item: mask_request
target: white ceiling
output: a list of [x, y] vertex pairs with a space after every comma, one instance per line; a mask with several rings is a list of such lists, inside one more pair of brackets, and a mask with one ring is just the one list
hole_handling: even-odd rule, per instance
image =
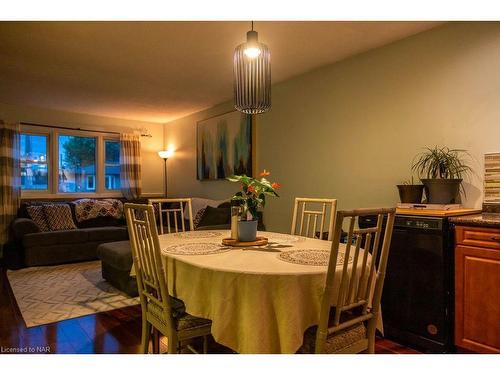
[[[244, 41], [249, 22], [215, 22], [0, 22], [0, 102], [33, 106], [112, 117], [163, 123], [215, 105], [232, 98], [232, 54], [235, 46]], [[259, 33], [259, 39], [270, 47], [272, 59], [272, 82], [276, 83], [358, 53], [390, 43], [442, 24], [437, 22], [255, 22], [255, 28]]]

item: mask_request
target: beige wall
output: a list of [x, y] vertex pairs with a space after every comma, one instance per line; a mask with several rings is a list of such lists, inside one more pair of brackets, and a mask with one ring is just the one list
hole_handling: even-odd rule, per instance
[[[425, 146], [442, 145], [469, 150], [474, 158], [472, 165], [477, 175], [466, 186], [465, 204], [470, 207], [480, 207], [482, 199], [482, 176], [483, 156], [485, 152], [500, 151], [500, 23], [453, 23], [353, 57], [273, 86], [272, 111], [259, 117], [257, 144], [257, 165], [271, 171], [274, 178], [283, 185], [280, 199], [270, 199], [265, 214], [265, 223], [270, 230], [289, 231], [293, 196], [338, 198], [340, 208], [393, 205], [399, 200], [395, 185], [409, 179], [411, 159]], [[228, 197], [235, 188], [224, 182], [196, 182], [195, 129], [196, 121], [232, 107], [230, 102], [216, 108], [165, 125], [166, 144], [172, 143], [179, 151], [170, 165], [171, 193], [177, 195], [194, 195], [217, 198]]]
[[147, 128], [153, 136], [152, 138], [141, 137], [143, 192], [144, 195], [161, 195], [163, 191], [163, 161], [157, 156], [157, 151], [163, 149], [164, 141], [163, 126], [159, 124], [90, 115], [86, 114], [58, 111], [32, 107], [8, 105], [10, 104], [0, 103], [0, 119], [12, 122], [30, 122], [71, 127], [80, 127], [86, 129], [130, 132], [142, 128]]

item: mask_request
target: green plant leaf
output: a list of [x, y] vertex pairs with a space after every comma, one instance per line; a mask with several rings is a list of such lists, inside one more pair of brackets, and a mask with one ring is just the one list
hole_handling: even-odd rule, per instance
[[241, 176], [240, 176], [233, 175], [228, 177], [225, 179], [231, 182], [239, 182], [241, 178]]

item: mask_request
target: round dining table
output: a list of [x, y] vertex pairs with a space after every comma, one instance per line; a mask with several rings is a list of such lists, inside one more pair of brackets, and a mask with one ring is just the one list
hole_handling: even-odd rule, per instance
[[[210, 319], [212, 323], [211, 333], [217, 342], [239, 353], [294, 353], [302, 346], [304, 332], [310, 327], [318, 324], [322, 294], [325, 286], [328, 260], [332, 242], [328, 241], [271, 232], [258, 232], [258, 236], [268, 238], [268, 245], [256, 247], [231, 247], [222, 245], [222, 239], [230, 236], [230, 231], [223, 230], [193, 231], [159, 235], [169, 293], [185, 302], [186, 312], [194, 316]], [[337, 267], [343, 266], [345, 247], [341, 244]], [[352, 257], [349, 258], [348, 268], [352, 269]]]

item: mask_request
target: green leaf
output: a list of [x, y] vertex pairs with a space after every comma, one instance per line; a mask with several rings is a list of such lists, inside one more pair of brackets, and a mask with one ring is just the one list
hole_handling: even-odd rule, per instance
[[226, 179], [231, 182], [239, 182], [241, 178], [242, 177], [238, 176], [233, 175], [226, 178]]

